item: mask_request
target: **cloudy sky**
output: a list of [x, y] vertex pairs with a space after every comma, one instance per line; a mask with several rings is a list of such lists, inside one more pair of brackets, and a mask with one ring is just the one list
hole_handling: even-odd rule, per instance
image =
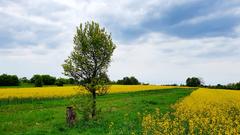
[[109, 33], [112, 33], [113, 40], [117, 46], [114, 54], [112, 63], [108, 73], [111, 79], [116, 80], [126, 76], [135, 76], [141, 81], [155, 84], [178, 83], [184, 83], [186, 78], [190, 76], [195, 76], [203, 78], [206, 84], [215, 84], [220, 83], [225, 84], [240, 81], [240, 0], [131, 0], [112, 1], [106, 0], [5, 0], [0, 0], [0, 73], [15, 74], [21, 77], [25, 76], [30, 77], [34, 74], [49, 74], [60, 77], [63, 71], [61, 65], [70, 53], [73, 46], [73, 36], [78, 25], [87, 21], [94, 21], [99, 22], [101, 26], [106, 28]]

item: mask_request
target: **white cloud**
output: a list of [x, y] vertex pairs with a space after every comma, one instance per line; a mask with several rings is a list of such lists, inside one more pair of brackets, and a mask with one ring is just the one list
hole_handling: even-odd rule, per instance
[[[130, 45], [118, 46], [114, 56], [114, 60], [111, 67], [109, 72], [111, 76], [115, 80], [128, 75], [133, 75], [145, 82], [160, 83], [164, 84], [169, 83], [184, 83], [185, 79], [190, 76], [195, 76], [202, 77], [207, 84], [226, 83], [237, 81], [237, 78], [240, 74], [239, 72], [235, 72], [238, 70], [240, 63], [240, 48], [238, 44], [237, 44], [240, 40], [240, 38], [227, 38], [223, 37], [215, 38], [193, 39], [184, 39], [178, 38], [156, 33], [152, 33], [147, 35], [142, 36], [138, 41], [133, 43]], [[214, 55], [212, 56], [204, 56], [206, 55]]]
[[72, 50], [72, 45], [69, 45], [69, 47], [65, 46], [62, 45], [62, 46], [56, 49], [49, 49], [47, 45], [45, 44], [37, 44], [39, 45], [24, 47], [19, 47], [7, 49], [0, 49], [0, 68], [2, 73], [16, 74], [21, 77], [25, 76], [30, 77], [34, 74], [51, 74], [57, 76], [64, 76], [60, 73], [63, 71], [61, 65], [70, 53], [71, 48]]
[[239, 17], [240, 13], [240, 8], [238, 7], [234, 7], [236, 8], [232, 8], [228, 9], [230, 8], [224, 9], [225, 8], [221, 9], [221, 7], [219, 10], [198, 16], [185, 20], [182, 21], [176, 24], [177, 26], [188, 25], [192, 25], [199, 24], [203, 22], [219, 18], [226, 16], [224, 17], [232, 16]]
[[[8, 73], [31, 77], [32, 74], [41, 73], [62, 76], [62, 70], [61, 65], [70, 53], [72, 49], [72, 39], [75, 31], [75, 27], [81, 22], [93, 20], [98, 22], [114, 35], [114, 32], [118, 32], [120, 27], [126, 28], [136, 26], [150, 16], [158, 18], [161, 17], [164, 11], [175, 6], [191, 2], [188, 0], [167, 0], [132, 1], [126, 0], [118, 1], [96, 0], [83, 0], [79, 1], [75, 0], [50, 0], [33, 1], [28, 0], [16, 2], [8, 1], [0, 5], [0, 13], [1, 21], [0, 30], [5, 30], [10, 33], [14, 40], [8, 46], [12, 47], [5, 48], [0, 46], [0, 71]], [[240, 40], [239, 36], [234, 38], [228, 37], [197, 38], [195, 39], [184, 39], [157, 32], [155, 33], [148, 33], [130, 42], [117, 41], [117, 48], [114, 54], [112, 65], [109, 70], [111, 78], [115, 80], [125, 76], [133, 75], [145, 82], [156, 83], [183, 83], [186, 78], [190, 76], [198, 76], [203, 77], [206, 83], [227, 83], [237, 81], [240, 74], [238, 70], [240, 66], [239, 57], [240, 48], [239, 44]], [[186, 20], [180, 23], [198, 23], [219, 16], [229, 14], [239, 15], [239, 8], [235, 8], [225, 12], [221, 11], [214, 13]], [[18, 41], [30, 41], [35, 41], [32, 43], [21, 43]], [[240, 28], [236, 27], [235, 32], [240, 34]]]

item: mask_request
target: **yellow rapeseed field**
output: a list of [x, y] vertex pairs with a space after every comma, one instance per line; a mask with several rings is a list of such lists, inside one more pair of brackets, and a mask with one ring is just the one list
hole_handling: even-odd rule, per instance
[[175, 112], [163, 115], [160, 114], [158, 108], [155, 114], [148, 114], [144, 116], [142, 121], [143, 131], [144, 134], [178, 134], [223, 134], [230, 135], [240, 134], [240, 91], [228, 90], [221, 90], [201, 88], [192, 93], [191, 95], [185, 98], [180, 102], [174, 105]]
[[[65, 86], [63, 87], [46, 87], [36, 88], [38, 87], [30, 88], [1, 88], [0, 91], [0, 99], [15, 98], [38, 98], [57, 97], [63, 97], [70, 96], [75, 94], [79, 91], [79, 87], [77, 86]], [[112, 85], [110, 88], [109, 92], [111, 93], [124, 92], [129, 92], [145, 90], [162, 89], [170, 88], [174, 88], [174, 86], [168, 86], [150, 85]]]

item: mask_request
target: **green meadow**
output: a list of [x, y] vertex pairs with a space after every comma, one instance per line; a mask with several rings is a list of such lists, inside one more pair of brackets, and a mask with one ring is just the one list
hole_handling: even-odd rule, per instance
[[77, 112], [77, 121], [73, 127], [68, 127], [66, 124], [66, 107], [71, 105], [71, 97], [67, 98], [51, 99], [26, 99], [22, 102], [10, 101], [1, 101], [0, 112], [0, 134], [5, 135], [20, 134], [28, 135], [55, 134], [57, 135], [62, 134], [71, 134], [69, 135], [81, 134], [85, 135], [89, 134], [130, 134], [134, 133], [139, 134], [141, 133], [141, 116], [147, 113], [155, 112], [156, 107], [160, 109], [161, 113], [164, 113], [172, 111], [170, 107], [173, 104], [179, 101], [184, 97], [190, 94], [190, 93], [196, 89], [188, 88], [175, 88], [171, 89], [152, 90], [135, 92], [123, 93], [117, 93], [100, 96], [98, 96], [97, 101], [98, 108], [102, 108], [98, 115], [98, 119], [94, 120], [85, 121], [81, 119], [81, 114]]

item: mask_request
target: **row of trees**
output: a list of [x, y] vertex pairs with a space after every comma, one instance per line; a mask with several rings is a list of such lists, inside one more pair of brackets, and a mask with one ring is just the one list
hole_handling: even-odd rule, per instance
[[137, 79], [133, 76], [129, 77], [124, 77], [123, 79], [117, 80], [115, 83], [113, 80], [112, 84], [128, 85], [135, 85], [142, 84], [137, 80], [139, 79]]
[[[0, 76], [0, 86], [17, 86], [21, 84], [22, 83], [29, 83], [33, 84], [37, 87], [41, 87], [44, 85], [53, 85], [62, 86], [65, 84], [76, 84], [77, 82], [72, 78], [68, 79], [64, 78], [57, 78], [53, 76], [49, 75], [37, 75], [39, 74], [34, 75], [31, 79], [29, 79], [25, 77], [19, 78], [15, 75], [11, 75], [3, 74], [1, 75]], [[240, 90], [240, 82], [236, 83], [232, 83], [225, 85], [218, 84], [216, 85], [207, 85], [209, 86], [204, 85], [203, 81], [201, 78], [193, 77], [188, 77], [186, 81], [186, 86], [193, 87], [206, 87], [220, 89], [227, 89]], [[102, 78], [106, 83], [110, 84], [129, 85], [137, 85], [141, 84], [138, 80], [138, 79], [133, 76], [129, 77], [122, 77], [124, 78], [116, 81], [111, 81], [106, 74]], [[83, 84], [84, 84], [83, 80], [78, 83]], [[172, 86], [177, 86], [177, 84], [173, 84]], [[144, 84], [147, 85], [149, 84]]]
[[55, 77], [48, 75], [35, 75], [28, 81], [31, 83], [35, 84], [36, 87], [42, 87], [44, 85], [52, 85], [63, 86], [65, 84], [75, 84], [75, 83], [74, 79], [70, 78], [71, 79], [62, 78], [58, 78], [58, 79]]
[[63, 84], [73, 84], [75, 83], [74, 79], [70, 78], [71, 79], [62, 78], [58, 78], [48, 75], [35, 75], [30, 79], [29, 79], [26, 77], [19, 78], [15, 75], [11, 75], [3, 74], [1, 75], [0, 76], [0, 86], [17, 86], [23, 83], [27, 84], [25, 83], [33, 84], [37, 87], [42, 87], [44, 85], [54, 85], [63, 86]]
[[187, 86], [194, 87], [204, 87], [218, 89], [229, 89], [236, 90], [240, 90], [240, 82], [235, 83], [231, 83], [226, 85], [219, 84], [215, 85], [204, 85], [203, 80], [200, 78], [194, 77], [190, 77], [192, 78], [187, 78], [186, 83]]
[[[15, 75], [11, 75], [4, 74], [0, 75], [0, 86], [17, 86], [21, 84], [22, 83], [29, 83], [33, 84], [37, 87], [41, 87], [44, 85], [53, 85], [62, 86], [65, 84], [75, 84], [77, 83], [74, 79], [70, 78], [71, 79], [61, 78], [57, 78], [53, 76], [49, 75], [38, 75], [40, 74], [33, 75], [33, 77], [29, 79], [26, 77], [19, 78]], [[127, 85], [137, 85], [141, 84], [138, 80], [138, 79], [133, 76], [129, 77], [122, 77], [124, 78], [116, 81], [111, 81], [108, 77], [107, 75], [102, 75], [102, 80], [108, 84], [112, 84]], [[82, 81], [78, 82], [81, 84], [83, 84], [85, 83], [83, 79]]]
[[225, 85], [218, 84], [214, 86], [210, 85], [212, 86], [206, 86], [210, 88], [221, 89], [229, 89], [236, 90], [240, 90], [240, 82], [236, 82], [238, 83], [232, 83]]

